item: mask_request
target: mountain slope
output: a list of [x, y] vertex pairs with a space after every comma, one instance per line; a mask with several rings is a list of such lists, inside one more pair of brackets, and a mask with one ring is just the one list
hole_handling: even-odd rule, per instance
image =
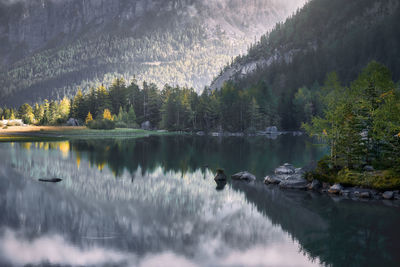
[[166, 83], [194, 86], [199, 89], [208, 84], [222, 66], [232, 57], [242, 53], [255, 37], [269, 29], [277, 22], [283, 19], [305, 0], [254, 0], [250, 1], [238, 0], [209, 1], [197, 0], [133, 0], [90, 0], [86, 1], [72, 0], [59, 1], [55, 0], [1, 0], [0, 5], [0, 97], [2, 104], [19, 104], [23, 102], [74, 94], [78, 85], [85, 88], [102, 83], [109, 83], [114, 76], [123, 76], [130, 80], [134, 75], [139, 81], [145, 79], [161, 86]]
[[226, 66], [224, 70], [212, 83], [211, 88], [216, 89], [221, 88], [225, 81], [234, 80], [237, 88], [252, 88], [262, 83], [272, 90], [282, 104], [280, 116], [284, 121], [282, 123], [284, 128], [295, 128], [299, 127], [299, 121], [295, 121], [293, 106], [293, 101], [295, 94], [300, 87], [318, 88], [318, 84], [322, 84], [328, 72], [336, 71], [343, 82], [348, 83], [356, 78], [361, 69], [366, 66], [368, 62], [375, 60], [388, 66], [393, 73], [393, 77], [397, 82], [400, 78], [400, 27], [400, 3], [395, 0], [355, 0], [351, 1], [343, 0], [312, 0], [293, 16], [284, 23], [279, 24], [268, 34], [261, 37], [260, 41], [251, 47], [246, 56], [236, 58], [233, 64]]

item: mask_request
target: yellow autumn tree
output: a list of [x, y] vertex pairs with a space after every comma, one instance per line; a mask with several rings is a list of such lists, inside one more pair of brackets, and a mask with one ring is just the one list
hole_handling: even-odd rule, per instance
[[86, 118], [85, 123], [87, 124], [91, 121], [93, 120], [92, 114], [89, 112]]
[[109, 109], [105, 109], [103, 115], [103, 119], [104, 119], [108, 120], [113, 121], [113, 116], [112, 116], [110, 111]]

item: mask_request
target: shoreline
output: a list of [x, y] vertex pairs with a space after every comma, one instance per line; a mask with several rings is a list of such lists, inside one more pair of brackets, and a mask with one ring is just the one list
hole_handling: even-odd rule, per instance
[[98, 130], [90, 129], [84, 126], [75, 127], [71, 126], [13, 126], [6, 129], [0, 129], [0, 142], [46, 141], [68, 140], [75, 139], [93, 139], [116, 138], [138, 138], [158, 135], [166, 135], [179, 134], [175, 132], [155, 131], [151, 131], [139, 129], [118, 128], [113, 130]]
[[246, 137], [263, 136], [269, 139], [276, 139], [280, 136], [290, 134], [294, 136], [301, 136], [305, 134], [300, 131], [288, 131], [266, 132], [247, 133], [241, 132], [216, 132], [192, 131], [188, 132], [180, 131], [174, 131], [170, 132], [165, 130], [149, 130], [125, 128], [118, 128], [111, 130], [102, 130], [90, 129], [85, 126], [38, 126], [28, 125], [26, 126], [10, 126], [5, 129], [0, 127], [0, 142], [4, 142], [23, 141], [38, 138], [43, 139], [47, 138], [54, 139], [76, 139], [99, 138], [132, 138], [145, 137], [155, 135], [163, 135], [186, 134], [197, 136], [224, 137]]
[[285, 163], [285, 164], [276, 168], [274, 174], [268, 175], [264, 178], [264, 184], [271, 186], [276, 186], [282, 189], [301, 190], [315, 192], [333, 197], [340, 197], [345, 199], [360, 200], [394, 201], [400, 204], [400, 191], [398, 188], [388, 189], [381, 189], [370, 187], [352, 185], [348, 186], [343, 185], [338, 182], [332, 183], [322, 182], [317, 179], [310, 180], [305, 178], [306, 173], [312, 171], [311, 169], [303, 168], [295, 168], [292, 164]]

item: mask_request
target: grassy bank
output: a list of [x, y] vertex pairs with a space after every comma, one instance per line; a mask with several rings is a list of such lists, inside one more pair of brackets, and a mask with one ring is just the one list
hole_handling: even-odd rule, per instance
[[46, 141], [51, 140], [87, 139], [119, 138], [136, 138], [145, 137], [153, 135], [169, 135], [176, 134], [172, 132], [156, 131], [150, 131], [138, 129], [125, 129], [103, 130], [95, 130], [84, 127], [71, 127], [45, 126], [41, 127], [35, 126], [29, 126], [25, 127], [9, 127], [6, 129], [0, 129], [0, 142]]

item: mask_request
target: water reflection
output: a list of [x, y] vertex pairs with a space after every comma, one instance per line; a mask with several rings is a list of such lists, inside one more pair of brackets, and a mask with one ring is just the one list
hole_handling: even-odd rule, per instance
[[227, 181], [219, 181], [217, 180], [215, 181], [217, 185], [216, 190], [218, 191], [222, 191], [225, 187], [227, 185]]
[[[45, 261], [51, 265], [122, 266], [306, 266], [314, 265], [355, 266], [394, 266], [400, 261], [399, 250], [400, 231], [396, 228], [400, 222], [399, 209], [376, 204], [368, 205], [358, 202], [336, 201], [328, 197], [304, 192], [284, 191], [257, 183], [244, 183], [236, 182], [218, 185], [214, 180], [214, 170], [222, 166], [227, 174], [242, 170], [248, 170], [261, 177], [286, 160], [300, 166], [325, 152], [298, 137], [283, 138], [275, 140], [236, 138], [219, 139], [205, 138], [170, 137], [132, 140], [82, 141], [65, 142], [0, 144], [0, 266], [8, 264], [23, 265], [28, 264], [39, 265]], [[60, 184], [44, 184], [37, 181], [38, 177], [59, 177], [64, 179]], [[15, 257], [17, 252], [25, 257]]]
[[[90, 265], [113, 264], [116, 259], [118, 266], [147, 264], [153, 262], [161, 262], [167, 258], [173, 263], [180, 262], [185, 266], [232, 266], [233, 261], [240, 266], [252, 266], [244, 262], [253, 260], [255, 266], [272, 262], [284, 262], [286, 266], [309, 266], [309, 260], [298, 252], [298, 244], [292, 241], [289, 236], [256, 210], [253, 204], [248, 202], [243, 194], [228, 187], [220, 193], [215, 192], [212, 172], [207, 173], [207, 180], [204, 180], [201, 171], [188, 174], [169, 172], [164, 175], [160, 168], [143, 176], [138, 172], [132, 184], [127, 174], [115, 180], [112, 173], [106, 170], [101, 172], [94, 168], [81, 168], [79, 172], [68, 169], [75, 164], [65, 162], [61, 165], [53, 164], [47, 168], [55, 172], [62, 167], [64, 171], [65, 183], [57, 184], [42, 184], [32, 179], [23, 177], [26, 173], [6, 168], [2, 169], [0, 177], [2, 198], [1, 213], [7, 215], [1, 218], [2, 233], [0, 252], [4, 261], [18, 264], [48, 262], [53, 264]], [[259, 252], [263, 252], [272, 257], [254, 259], [250, 256]], [[13, 258], [17, 251], [27, 255], [24, 257]], [[67, 259], [82, 257], [82, 262]], [[285, 248], [285, 252], [278, 254], [279, 248]], [[104, 253], [102, 257], [95, 256]]]
[[91, 167], [95, 167], [101, 171], [107, 166], [117, 178], [127, 171], [132, 174], [140, 168], [143, 172], [152, 171], [161, 166], [166, 171], [172, 170], [176, 172], [190, 172], [200, 169], [204, 172], [206, 169], [215, 170], [222, 167], [229, 174], [245, 170], [251, 171], [260, 179], [270, 172], [277, 166], [285, 162], [290, 162], [296, 165], [301, 166], [321, 157], [326, 152], [326, 148], [314, 145], [303, 137], [279, 136], [277, 140], [271, 140], [263, 137], [243, 138], [234, 137], [228, 138], [217, 138], [182, 136], [171, 136], [167, 137], [151, 137], [143, 139], [112, 139], [97, 141], [80, 140], [59, 142], [18, 143], [17, 145], [22, 150], [30, 151], [32, 146], [37, 150], [52, 151], [46, 155], [51, 157], [59, 152], [63, 159], [74, 159], [79, 170], [82, 158], [86, 159]]

